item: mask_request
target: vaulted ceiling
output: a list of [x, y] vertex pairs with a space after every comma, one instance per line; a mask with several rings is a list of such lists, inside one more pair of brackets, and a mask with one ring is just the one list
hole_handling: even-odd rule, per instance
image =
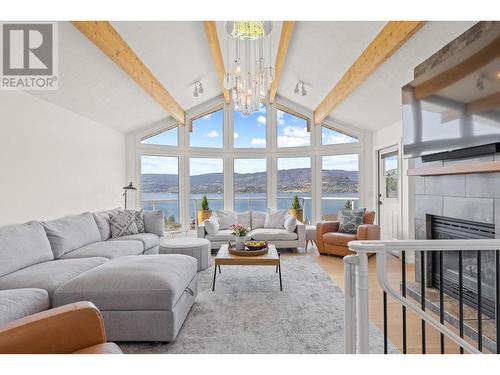
[[[169, 117], [168, 113], [127, 75], [109, 58], [69, 22], [61, 22], [59, 26], [59, 91], [35, 91], [30, 93], [45, 100], [120, 131], [129, 132], [152, 125], [157, 125]], [[164, 21], [160, 22], [110, 22], [114, 28], [185, 111], [222, 94], [204, 27], [203, 22]], [[277, 90], [278, 95], [313, 111], [370, 43], [384, 27], [385, 22], [296, 22]], [[401, 87], [413, 79], [413, 68], [472, 26], [476, 22], [428, 22], [393, 55], [379, 67], [330, 114], [330, 118], [343, 124], [370, 131], [382, 128], [399, 120]], [[275, 21], [272, 33], [272, 61], [276, 58], [282, 23]], [[227, 49], [228, 41], [225, 35], [223, 22], [216, 22], [223, 59], [227, 61]], [[298, 80], [304, 81], [308, 96], [296, 96], [293, 91]], [[193, 97], [193, 83], [199, 80], [204, 85], [204, 95]]]

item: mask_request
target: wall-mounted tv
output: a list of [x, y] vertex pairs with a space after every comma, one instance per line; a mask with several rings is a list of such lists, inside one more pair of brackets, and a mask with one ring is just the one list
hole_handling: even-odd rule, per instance
[[[404, 154], [405, 158], [411, 158], [451, 152], [459, 150], [500, 143], [500, 37], [495, 42], [487, 44], [488, 52], [483, 49], [470, 54], [459, 54], [458, 58], [450, 65], [436, 73], [422, 76], [402, 88], [402, 110]], [[487, 56], [482, 60], [476, 61], [478, 56]], [[475, 61], [475, 65], [471, 65], [471, 61]]]

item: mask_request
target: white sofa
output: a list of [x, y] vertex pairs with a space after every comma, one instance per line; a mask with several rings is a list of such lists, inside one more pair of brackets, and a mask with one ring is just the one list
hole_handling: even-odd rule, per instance
[[[289, 232], [284, 228], [264, 228], [264, 224], [266, 216], [266, 212], [250, 211], [252, 212], [237, 213], [237, 223], [252, 228], [246, 239], [261, 240], [265, 240], [274, 245], [279, 249], [288, 248], [305, 248], [306, 240], [306, 225], [298, 221], [294, 232]], [[204, 223], [198, 225], [197, 232], [197, 237], [208, 239], [211, 244], [211, 249], [215, 250], [220, 248], [222, 244], [227, 244], [229, 240], [234, 240], [231, 229], [221, 229], [216, 233], [212, 235], [207, 233]]]

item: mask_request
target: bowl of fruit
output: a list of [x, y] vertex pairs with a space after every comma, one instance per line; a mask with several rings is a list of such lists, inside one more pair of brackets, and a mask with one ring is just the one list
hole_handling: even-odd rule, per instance
[[267, 242], [262, 240], [260, 241], [250, 240], [252, 241], [249, 241], [245, 242], [245, 245], [248, 249], [253, 250], [259, 250], [263, 249], [267, 247]]

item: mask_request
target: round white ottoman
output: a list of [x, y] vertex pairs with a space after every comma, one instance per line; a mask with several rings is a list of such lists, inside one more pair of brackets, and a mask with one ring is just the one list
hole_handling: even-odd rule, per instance
[[164, 240], [160, 243], [159, 254], [180, 254], [192, 256], [198, 260], [198, 272], [211, 266], [211, 251], [210, 240], [199, 238], [179, 237], [181, 238], [167, 239]]
[[306, 225], [306, 244], [305, 251], [307, 251], [307, 248], [310, 242], [316, 244], [316, 226], [314, 225]]

